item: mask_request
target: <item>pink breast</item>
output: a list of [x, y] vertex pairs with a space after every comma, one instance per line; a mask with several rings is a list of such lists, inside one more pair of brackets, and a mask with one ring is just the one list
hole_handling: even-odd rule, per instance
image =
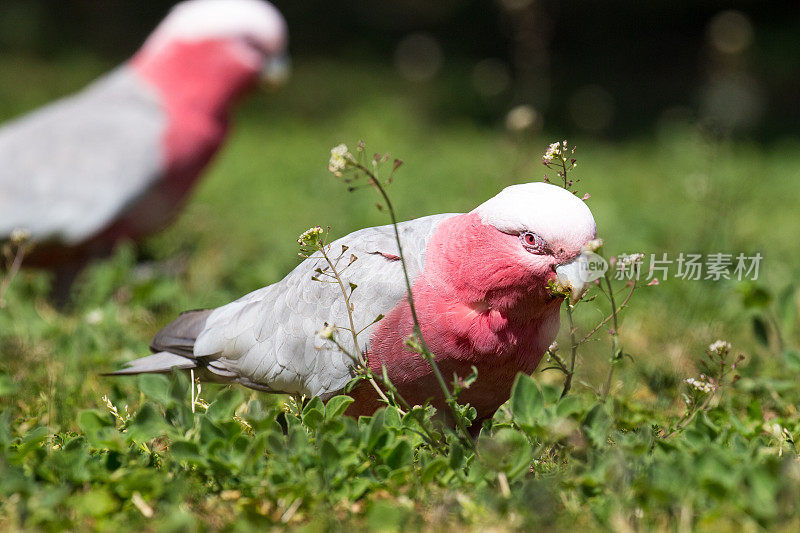
[[[443, 221], [427, 246], [425, 270], [413, 284], [414, 299], [424, 336], [446, 380], [452, 382], [454, 373], [461, 377], [469, 376], [472, 365], [478, 369], [478, 379], [460, 398], [477, 408], [479, 417], [490, 416], [509, 396], [517, 372], [530, 373], [536, 368], [544, 351], [556, 335], [559, 324], [559, 301], [544, 299], [539, 292], [529, 290], [537, 281], [529, 279], [530, 273], [512, 271], [499, 265], [507, 265], [503, 255], [504, 242], [495, 229], [482, 225], [475, 215], [463, 215]], [[373, 371], [380, 373], [382, 364], [387, 366], [389, 376], [406, 400], [413, 404], [420, 404], [430, 397], [440, 409], [443, 405], [441, 392], [429, 364], [418, 354], [407, 349], [403, 342], [412, 333], [412, 320], [408, 302], [402, 301], [378, 324], [370, 342], [368, 362]], [[353, 392], [357, 400], [350, 412], [354, 414], [367, 414], [380, 405], [367, 387], [361, 387]], [[465, 241], [454, 246], [450, 239], [454, 235]], [[490, 255], [484, 254], [486, 245], [494, 252]]]

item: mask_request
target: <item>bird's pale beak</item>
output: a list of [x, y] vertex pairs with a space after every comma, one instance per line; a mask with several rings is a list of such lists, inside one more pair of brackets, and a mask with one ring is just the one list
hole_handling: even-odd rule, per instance
[[556, 269], [556, 281], [558, 286], [570, 295], [570, 302], [574, 304], [579, 301], [588, 288], [589, 275], [588, 277], [588, 268], [589, 258], [587, 254], [581, 253], [574, 259], [567, 263], [559, 265]]
[[603, 257], [595, 253], [589, 249], [585, 249], [571, 261], [557, 266], [556, 271], [556, 288], [563, 293], [569, 293], [570, 297], [571, 303], [575, 303], [581, 298], [588, 288], [590, 282], [594, 281], [604, 276], [608, 268], [608, 264]]
[[290, 60], [287, 54], [282, 53], [273, 56], [267, 59], [261, 69], [261, 79], [264, 84], [269, 87], [276, 87], [284, 84], [287, 80], [290, 74], [291, 68]]

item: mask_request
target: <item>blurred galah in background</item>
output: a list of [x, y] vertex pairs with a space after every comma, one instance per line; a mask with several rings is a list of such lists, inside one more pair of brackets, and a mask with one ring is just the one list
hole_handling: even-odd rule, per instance
[[0, 130], [0, 241], [18, 228], [26, 230], [37, 245], [27, 264], [55, 269], [57, 291], [67, 289], [76, 273], [93, 257], [107, 255], [120, 239], [138, 240], [164, 227], [174, 219], [188, 193], [226, 137], [232, 105], [262, 79], [280, 83], [287, 75], [287, 31], [284, 19], [274, 6], [262, 0], [189, 0], [176, 5], [131, 59], [78, 93], [6, 123]]
[[[543, 182], [510, 186], [469, 213], [434, 215], [398, 224], [422, 332], [443, 374], [448, 380], [455, 374], [464, 379], [475, 365], [479, 377], [459, 398], [477, 408], [476, 429], [508, 399], [517, 372], [532, 373], [558, 332], [561, 297], [553, 292], [553, 285], [571, 289], [573, 297], [581, 295], [585, 284], [575, 266], [584, 246], [596, 237], [596, 224], [586, 203], [566, 190]], [[167, 372], [173, 367], [197, 370], [204, 379], [237, 383], [263, 391], [319, 396], [324, 400], [342, 392], [353, 375], [356, 362], [329, 340], [332, 334], [343, 348], [352, 353], [356, 344], [350, 335], [335, 329], [349, 323], [344, 297], [335, 283], [312, 281], [326, 264], [318, 251], [304, 261], [282, 280], [217, 309], [186, 312], [156, 335], [151, 344], [154, 354], [132, 362], [114, 375]], [[346, 255], [356, 257], [341, 275], [344, 286], [354, 286], [351, 297], [355, 328], [364, 328], [358, 342], [370, 368], [380, 376], [383, 364], [403, 397], [412, 405], [430, 400], [441, 409], [444, 400], [429, 363], [405, 345], [413, 326], [402, 267], [392, 225], [359, 230], [330, 244], [331, 254], [346, 246]], [[347, 412], [353, 415], [370, 414], [381, 405], [374, 390], [362, 382], [350, 394], [356, 399]]]

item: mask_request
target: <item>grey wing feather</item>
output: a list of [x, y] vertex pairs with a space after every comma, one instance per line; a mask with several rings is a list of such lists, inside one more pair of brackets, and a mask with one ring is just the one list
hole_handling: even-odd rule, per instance
[[[233, 380], [254, 388], [327, 398], [341, 391], [352, 376], [353, 360], [316, 334], [326, 323], [340, 328], [349, 326], [344, 299], [338, 285], [311, 280], [316, 268], [324, 266], [324, 260], [315, 254], [303, 262], [280, 282], [258, 290], [210, 313], [194, 346], [194, 357], [206, 359], [238, 376]], [[407, 295], [401, 263], [391, 258], [399, 252], [391, 225], [357, 231], [331, 244], [331, 253], [337, 256], [343, 245], [347, 246], [341, 265], [347, 265], [351, 253], [358, 259], [344, 271], [342, 278], [346, 285], [352, 282], [357, 285], [352, 297], [355, 329], [366, 328], [358, 337], [360, 348], [365, 351], [375, 324], [370, 325], [380, 314], [386, 314]], [[412, 280], [424, 269], [426, 245], [437, 225], [452, 213], [427, 217], [399, 224], [408, 269]], [[339, 329], [336, 338], [350, 352], [354, 352], [354, 343], [350, 332]]]
[[162, 329], [156, 334], [151, 342], [150, 347], [153, 352], [167, 351], [188, 357], [194, 357], [193, 348], [195, 340], [202, 331], [205, 325], [207, 319], [213, 310], [209, 309], [203, 310], [194, 310], [181, 313], [178, 318]]
[[16, 228], [26, 228], [36, 240], [53, 239], [72, 244], [86, 240], [104, 228], [138, 198], [143, 195], [162, 178], [165, 158], [161, 142], [167, 126], [165, 116], [154, 90], [144, 84], [129, 67], [123, 66], [103, 77], [76, 95], [57, 101], [0, 127], [0, 240]]

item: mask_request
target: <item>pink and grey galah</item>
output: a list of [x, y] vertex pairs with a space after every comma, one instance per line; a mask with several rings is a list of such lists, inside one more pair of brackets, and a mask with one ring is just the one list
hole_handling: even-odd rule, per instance
[[[596, 237], [595, 221], [586, 203], [565, 189], [545, 183], [511, 185], [469, 213], [432, 215], [398, 224], [421, 330], [444, 376], [469, 376], [474, 365], [479, 377], [459, 398], [477, 408], [477, 427], [507, 400], [517, 372], [532, 373], [558, 332], [561, 297], [553, 294], [552, 283], [571, 288], [575, 298], [586, 288], [579, 264], [583, 248]], [[324, 400], [341, 393], [354, 375], [354, 360], [319, 333], [325, 324], [342, 326], [348, 323], [346, 305], [338, 285], [311, 280], [325, 262], [318, 252], [306, 259], [282, 280], [218, 308], [184, 313], [155, 336], [150, 347], [155, 354], [133, 361], [115, 375], [162, 372], [178, 369], [196, 369], [204, 379], [233, 383], [268, 392], [319, 396]], [[351, 297], [356, 328], [366, 327], [357, 339], [369, 366], [380, 376], [383, 366], [403, 397], [413, 405], [429, 400], [440, 409], [444, 402], [430, 364], [404, 344], [413, 327], [405, 282], [392, 225], [359, 230], [330, 244], [333, 251], [344, 245], [357, 258], [341, 275], [343, 282], [357, 285]], [[373, 389], [363, 381], [350, 393], [355, 399], [347, 414], [369, 415], [382, 405]], [[351, 335], [337, 335], [336, 340], [351, 354], [355, 344]]]
[[182, 202], [226, 137], [232, 105], [262, 78], [277, 81], [286, 73], [287, 30], [283, 17], [270, 3], [260, 0], [189, 0], [176, 5], [131, 59], [79, 92], [9, 122], [0, 129], [0, 241], [18, 228], [27, 231], [39, 244], [27, 264], [54, 267], [69, 265], [79, 267], [90, 258], [107, 254], [119, 239], [137, 240], [166, 226], [177, 214]]

